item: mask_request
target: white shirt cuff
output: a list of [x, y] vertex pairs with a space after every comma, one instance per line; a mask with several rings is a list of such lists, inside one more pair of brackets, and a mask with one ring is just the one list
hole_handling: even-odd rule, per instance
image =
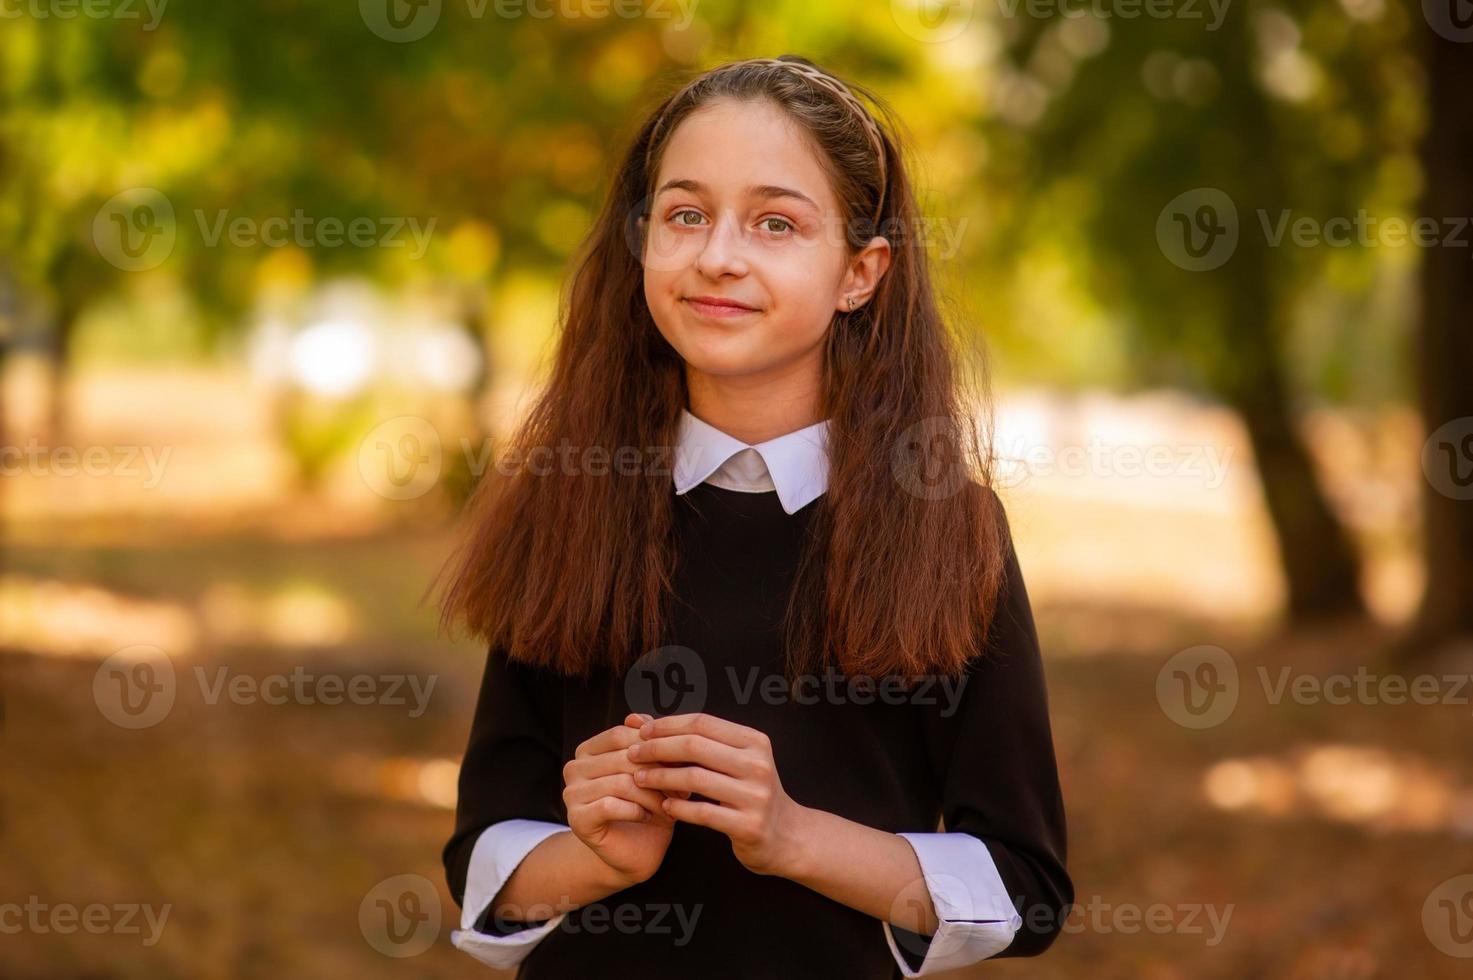
[[1008, 946], [1023, 922], [1012, 902], [985, 842], [970, 834], [951, 832], [947, 833], [901, 833], [916, 853], [938, 920], [938, 930], [926, 943], [909, 934], [900, 940], [913, 959], [924, 956], [918, 970], [902, 952], [890, 922], [882, 922], [886, 940], [904, 977], [915, 977], [968, 965], [997, 954]]
[[560, 924], [567, 914], [561, 913], [541, 925], [502, 935], [476, 931], [475, 925], [519, 864], [543, 839], [571, 828], [565, 825], [549, 822], [516, 818], [500, 821], [483, 830], [474, 846], [469, 864], [459, 930], [451, 931], [451, 941], [454, 946], [488, 965], [502, 969], [512, 969], [527, 956], [539, 941]]

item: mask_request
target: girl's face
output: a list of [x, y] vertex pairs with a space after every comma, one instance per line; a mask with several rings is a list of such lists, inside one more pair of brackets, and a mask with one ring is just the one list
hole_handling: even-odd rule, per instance
[[[879, 236], [853, 257], [847, 247], [839, 204], [812, 145], [801, 128], [772, 103], [722, 100], [688, 115], [672, 134], [656, 176], [643, 257], [645, 298], [659, 331], [686, 361], [688, 372], [752, 382], [804, 374], [815, 389], [822, 358], [821, 343], [836, 311], [847, 311], [847, 297], [854, 296], [856, 309], [867, 301], [889, 261], [889, 245]], [[701, 297], [742, 304], [738, 309], [702, 304]]]

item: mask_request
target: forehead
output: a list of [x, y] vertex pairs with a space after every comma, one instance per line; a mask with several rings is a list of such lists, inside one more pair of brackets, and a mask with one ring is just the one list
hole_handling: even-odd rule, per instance
[[807, 195], [825, 209], [838, 208], [819, 149], [803, 128], [776, 105], [766, 101], [738, 101], [722, 99], [691, 113], [680, 122], [667, 143], [656, 179], [656, 187], [671, 179], [691, 179], [706, 185], [717, 196], [731, 195], [747, 187], [769, 185], [791, 187]]

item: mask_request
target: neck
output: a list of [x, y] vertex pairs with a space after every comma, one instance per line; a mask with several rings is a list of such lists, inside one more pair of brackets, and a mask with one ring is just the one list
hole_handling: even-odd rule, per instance
[[690, 412], [703, 421], [750, 445], [755, 445], [814, 424], [823, 419], [817, 374], [789, 372], [782, 376], [717, 376], [696, 371], [687, 365], [687, 384]]

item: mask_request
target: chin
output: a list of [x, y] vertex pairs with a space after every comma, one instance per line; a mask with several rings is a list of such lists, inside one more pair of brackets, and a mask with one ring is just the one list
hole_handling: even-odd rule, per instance
[[702, 349], [684, 350], [680, 352], [689, 368], [707, 375], [725, 377], [738, 377], [759, 372], [767, 366], [765, 361], [744, 350], [721, 351], [721, 350]]
[[672, 329], [661, 329], [661, 333], [682, 358], [693, 366], [716, 373], [733, 373], [730, 369], [760, 358], [761, 343], [756, 331], [728, 329], [716, 324], [689, 321], [682, 315], [684, 311], [678, 311]]

